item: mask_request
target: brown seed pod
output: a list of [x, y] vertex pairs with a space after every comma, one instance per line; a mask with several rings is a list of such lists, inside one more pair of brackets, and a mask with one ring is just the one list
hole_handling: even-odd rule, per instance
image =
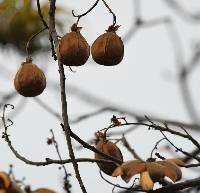
[[77, 24], [73, 24], [71, 28], [71, 32], [64, 35], [61, 39], [57, 48], [58, 56], [59, 56], [62, 63], [67, 66], [80, 66], [84, 64], [85, 64], [89, 57], [90, 53], [90, 48], [87, 42], [84, 37], [80, 34], [81, 27], [77, 27]]
[[116, 65], [120, 63], [122, 61], [124, 54], [124, 46], [123, 42], [120, 37], [116, 34], [116, 32], [119, 27], [120, 26], [110, 26], [106, 33], [103, 34], [98, 37], [94, 42], [91, 49], [92, 56], [95, 62], [101, 65], [110, 66]]
[[31, 193], [57, 193], [55, 191], [45, 188], [41, 188], [37, 189], [35, 191], [31, 191]]
[[[120, 150], [115, 144], [108, 140], [107, 141], [105, 137], [100, 131], [98, 134], [97, 132], [98, 138], [96, 145], [96, 148], [100, 151], [119, 160], [123, 161], [123, 157], [121, 152]], [[119, 166], [118, 164], [114, 163], [97, 163], [97, 164], [102, 171], [108, 175], [112, 176], [113, 171]], [[109, 160], [109, 159], [102, 156], [97, 153], [95, 153], [95, 159], [100, 159]]]
[[32, 63], [32, 59], [29, 57], [28, 57], [25, 62], [22, 63], [20, 68], [17, 73], [14, 80], [14, 85], [17, 92], [25, 97], [34, 97], [41, 94], [45, 88], [46, 86], [46, 78], [42, 70], [36, 65]]

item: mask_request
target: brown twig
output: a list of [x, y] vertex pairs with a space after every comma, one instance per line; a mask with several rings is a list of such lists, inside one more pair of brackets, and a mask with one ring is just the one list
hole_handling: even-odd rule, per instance
[[[38, 14], [39, 15], [44, 26], [48, 29], [49, 29], [49, 27], [43, 16], [41, 9], [40, 2], [40, 0], [37, 0], [37, 4]], [[55, 52], [53, 39], [51, 33], [49, 33], [49, 38], [51, 46], [52, 53], [52, 57], [53, 55], [55, 62], [57, 59], [56, 52]]]
[[37, 36], [42, 32], [46, 30], [47, 29], [49, 29], [45, 26], [44, 28], [40, 30], [35, 34], [31, 36], [27, 42], [26, 47], [26, 52], [28, 57], [30, 57], [31, 56], [29, 50], [30, 45], [33, 39]]
[[[64, 164], [61, 164], [61, 165], [63, 169], [65, 174], [64, 181], [64, 191], [65, 189], [67, 193], [71, 193], [71, 184], [69, 178], [71, 175], [72, 174], [68, 173]], [[55, 138], [55, 135], [52, 129], [50, 131], [52, 135], [52, 136], [50, 139], [49, 137], [47, 143], [49, 142], [50, 145], [52, 142], [55, 148], [60, 161], [62, 161], [62, 159], [59, 149], [58, 144]]]
[[113, 16], [113, 26], [117, 25], [116, 24], [116, 15], [115, 14], [106, 2], [105, 0], [102, 0], [105, 6]]
[[173, 192], [179, 190], [183, 190], [190, 187], [198, 186], [200, 183], [200, 178], [196, 178], [191, 180], [186, 180], [186, 181], [174, 184], [171, 184], [158, 189], [157, 190], [149, 191], [149, 193], [164, 193]]
[[77, 16], [74, 12], [74, 10], [72, 10], [72, 15], [77, 18], [77, 22], [76, 23], [78, 24], [81, 18], [85, 16], [89, 13], [98, 5], [99, 1], [100, 0], [96, 0], [96, 1], [91, 8], [88, 9], [85, 13], [78, 15]]
[[166, 139], [164, 138], [163, 138], [158, 141], [156, 143], [154, 147], [151, 152], [150, 157], [151, 158], [153, 158], [153, 153], [156, 149], [157, 150], [159, 144], [164, 140]]
[[[64, 127], [63, 129], [65, 134], [68, 147], [69, 155], [72, 161], [73, 167], [78, 181], [80, 186], [83, 193], [87, 193], [81, 177], [79, 171], [78, 165], [75, 158], [74, 152], [72, 146], [70, 133], [71, 133], [70, 125], [69, 125], [67, 109], [67, 104], [65, 88], [65, 74], [63, 65], [58, 57], [58, 63], [60, 79], [61, 98], [62, 108], [62, 117], [64, 125]], [[56, 4], [56, 0], [50, 0], [49, 19], [49, 28], [50, 34], [51, 34], [54, 41], [55, 46], [57, 47], [58, 45], [59, 39], [58, 41], [57, 33], [55, 27], [55, 16]]]

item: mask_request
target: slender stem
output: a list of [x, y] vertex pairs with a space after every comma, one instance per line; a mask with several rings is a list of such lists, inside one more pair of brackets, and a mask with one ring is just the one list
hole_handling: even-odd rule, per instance
[[116, 15], [115, 14], [106, 2], [105, 0], [102, 0], [104, 4], [109, 11], [113, 16], [113, 27], [116, 23]]
[[39, 31], [35, 34], [30, 37], [26, 45], [26, 50], [27, 56], [30, 56], [29, 48], [31, 43], [34, 38], [42, 32], [46, 30], [47, 29], [46, 25], [44, 28]]
[[[49, 29], [49, 27], [43, 16], [41, 9], [40, 2], [40, 0], [37, 0], [37, 4], [38, 14], [39, 15], [44, 26], [48, 29]], [[52, 55], [54, 58], [54, 60], [58, 60], [57, 59], [56, 53], [54, 49], [54, 44], [53, 39], [51, 33], [49, 33], [49, 38], [51, 45]]]
[[[80, 186], [83, 193], [87, 193], [87, 192], [84, 185], [80, 175], [78, 165], [76, 161], [72, 145], [71, 140], [71, 135], [70, 137], [71, 129], [69, 123], [68, 117], [67, 106], [66, 94], [65, 87], [65, 74], [63, 65], [58, 57], [58, 63], [60, 78], [61, 99], [62, 107], [62, 117], [64, 125], [64, 131], [68, 147], [69, 155], [72, 161], [73, 167], [78, 181]], [[55, 27], [55, 16], [56, 4], [56, 0], [50, 0], [49, 20], [49, 29], [51, 34], [54, 41], [55, 46], [57, 46], [59, 41], [58, 42], [57, 33]]]
[[[54, 146], [56, 150], [58, 156], [60, 160], [61, 162], [62, 160], [62, 159], [59, 149], [58, 144], [55, 138], [55, 136], [53, 130], [50, 130], [50, 131], [52, 134], [52, 138]], [[61, 164], [66, 176], [66, 177], [70, 174], [68, 174], [66, 169], [64, 165], [65, 164]]]
[[160, 143], [164, 140], [166, 139], [164, 138], [163, 138], [158, 141], [156, 143], [154, 147], [151, 152], [150, 158], [154, 157], [153, 156], [153, 153], [157, 148]]
[[100, 0], [96, 0], [96, 1], [93, 6], [84, 13], [79, 15], [75, 15], [74, 10], [72, 10], [72, 14], [73, 16], [78, 18], [76, 23], [78, 24], [80, 19], [85, 16], [89, 13], [98, 5], [99, 1]]

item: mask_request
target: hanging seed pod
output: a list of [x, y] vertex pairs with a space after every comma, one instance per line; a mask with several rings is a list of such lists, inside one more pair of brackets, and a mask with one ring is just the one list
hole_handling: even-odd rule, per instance
[[77, 24], [73, 24], [71, 28], [71, 32], [69, 33], [68, 33], [62, 37], [59, 44], [57, 48], [58, 56], [59, 56], [62, 63], [67, 66], [80, 66], [84, 64], [85, 64], [89, 57], [90, 53], [90, 48], [87, 42], [84, 37], [80, 34], [81, 27], [78, 27]]
[[43, 188], [38, 188], [40, 189], [35, 189], [37, 190], [30, 192], [33, 193], [57, 193], [54, 191], [49, 189]]
[[124, 55], [124, 46], [123, 42], [120, 37], [116, 34], [117, 28], [118, 30], [119, 26], [110, 26], [107, 31], [107, 32], [99, 36], [94, 42], [91, 49], [92, 56], [95, 62], [101, 65], [107, 66], [111, 66], [119, 64], [122, 60]]
[[17, 73], [14, 80], [14, 85], [17, 92], [25, 97], [34, 97], [41, 94], [45, 88], [46, 86], [46, 78], [42, 70], [36, 65], [32, 63], [32, 58], [30, 57], [28, 57], [25, 62], [22, 63], [20, 68]]
[[[95, 135], [97, 135], [97, 139], [96, 148], [100, 151], [119, 160], [123, 161], [123, 157], [121, 152], [119, 148], [113, 143], [111, 141], [107, 140], [105, 135], [100, 132], [99, 132]], [[101, 171], [102, 171], [108, 175], [112, 176], [113, 171], [119, 166], [118, 164], [114, 163], [97, 163]], [[95, 159], [100, 159], [109, 160], [109, 159], [102, 156], [97, 153], [95, 153]]]

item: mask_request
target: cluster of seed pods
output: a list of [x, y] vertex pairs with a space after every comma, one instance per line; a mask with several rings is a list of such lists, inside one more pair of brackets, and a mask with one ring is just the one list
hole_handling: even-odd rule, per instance
[[[80, 66], [84, 65], [87, 61], [90, 55], [90, 47], [85, 39], [80, 32], [81, 28], [76, 25], [78, 24], [73, 24], [71, 28], [71, 32], [64, 35], [61, 39], [57, 48], [57, 53], [60, 60], [64, 65], [69, 66]], [[120, 37], [115, 33], [119, 27], [113, 25], [108, 28], [105, 33], [101, 35], [96, 39], [92, 45], [91, 50], [92, 57], [95, 62], [101, 65], [108, 66], [113, 66], [118, 64], [122, 61], [124, 54], [124, 47], [123, 42]], [[29, 55], [24, 63], [22, 63], [15, 77], [14, 81], [14, 85], [17, 92], [25, 97], [34, 97], [40, 95], [46, 87], [46, 78], [43, 72], [37, 65], [32, 63], [32, 59]]]
[[[120, 37], [116, 34], [116, 32], [119, 27], [120, 26], [113, 26], [113, 25], [108, 28], [105, 33], [101, 35], [96, 39], [92, 45], [91, 50], [92, 57], [95, 62], [101, 65], [108, 66], [113, 66], [118, 64], [122, 61], [124, 54], [124, 47], [123, 42]], [[87, 42], [85, 38], [82, 36], [80, 32], [81, 28], [76, 25], [78, 24], [74, 24], [71, 28], [71, 32], [66, 34], [62, 37], [57, 50], [59, 54], [61, 60], [64, 65], [69, 66], [80, 66], [86, 63], [90, 55], [90, 47]]]

